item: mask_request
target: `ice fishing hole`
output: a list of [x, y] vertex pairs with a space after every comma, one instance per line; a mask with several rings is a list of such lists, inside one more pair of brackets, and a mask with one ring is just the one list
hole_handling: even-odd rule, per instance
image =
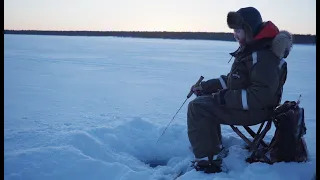
[[167, 166], [168, 160], [143, 160], [145, 161], [141, 161], [148, 165], [152, 168], [155, 168], [159, 166]]

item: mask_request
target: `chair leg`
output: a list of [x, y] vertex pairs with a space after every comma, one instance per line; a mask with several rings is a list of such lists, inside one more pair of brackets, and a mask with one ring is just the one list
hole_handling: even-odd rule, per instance
[[[255, 146], [251, 146], [251, 149], [249, 150], [254, 151], [257, 149], [258, 149], [260, 143], [263, 144], [263, 143], [265, 144], [267, 143], [264, 143], [263, 139], [268, 131], [270, 130], [272, 121], [270, 119], [267, 123], [267, 124], [260, 134], [259, 134], [254, 138], [253, 143], [254, 145], [255, 143]], [[268, 147], [267, 145], [266, 147]]]
[[257, 132], [258, 133], [254, 133], [248, 126], [243, 126], [247, 131], [253, 138], [257, 135], [255, 134], [260, 134], [261, 131], [263, 126], [264, 126], [265, 122], [265, 120], [260, 126]]
[[[252, 129], [247, 126], [243, 126], [250, 135], [255, 139], [253, 141], [254, 143], [259, 136], [260, 134], [258, 129], [258, 131], [256, 134]], [[268, 147], [267, 143], [265, 143], [262, 139], [261, 141], [261, 145], [265, 147]], [[260, 128], [262, 127], [261, 125]]]
[[240, 132], [238, 128], [232, 125], [229, 126], [234, 130], [232, 131], [236, 132], [250, 147], [252, 144], [252, 143], [247, 137], [246, 138], [244, 134]]
[[[259, 158], [263, 158], [264, 162], [271, 164], [272, 164], [271, 160], [266, 156], [266, 152], [263, 151], [268, 150], [269, 145], [263, 141], [263, 139], [268, 131], [270, 130], [272, 124], [272, 120], [268, 120], [268, 121], [265, 127], [263, 129], [263, 127], [265, 122], [262, 123], [259, 128], [256, 134], [252, 129], [247, 126], [243, 126], [246, 130], [254, 139], [252, 142], [242, 133], [240, 131], [238, 128], [232, 125], [229, 126], [233, 129], [234, 133], [235, 132], [248, 144], [249, 148], [249, 152], [252, 152], [250, 157], [248, 159], [247, 157], [247, 162], [251, 163], [255, 162], [259, 162]], [[259, 151], [259, 146], [260, 144], [266, 148], [268, 148], [261, 151]], [[258, 156], [258, 160], [257, 158]]]
[[[270, 120], [269, 120], [266, 126], [263, 131], [259, 134], [257, 139], [254, 139], [257, 141], [253, 142], [254, 145], [248, 150], [251, 151], [252, 151], [252, 153], [250, 157], [249, 156], [248, 161], [254, 162], [252, 161], [254, 161], [254, 157], [256, 157], [258, 152], [258, 147], [260, 143], [258, 142], [262, 142], [262, 140], [265, 136], [268, 131], [270, 130], [272, 121]], [[265, 152], [262, 152], [264, 153], [257, 155], [263, 158], [265, 162], [269, 163], [269, 164], [271, 163], [270, 159], [266, 156]]]
[[[271, 160], [266, 156], [265, 152], [263, 152], [263, 154], [256, 155], [256, 151], [255, 153], [252, 153], [250, 157], [246, 159], [246, 162], [250, 163], [259, 162], [264, 162], [270, 164], [272, 164]], [[263, 161], [260, 160], [262, 159], [253, 158], [255, 157], [259, 157], [263, 158]]]
[[266, 121], [264, 121], [260, 126], [257, 132], [257, 134], [260, 134], [261, 131], [263, 126], [264, 126], [264, 125]]

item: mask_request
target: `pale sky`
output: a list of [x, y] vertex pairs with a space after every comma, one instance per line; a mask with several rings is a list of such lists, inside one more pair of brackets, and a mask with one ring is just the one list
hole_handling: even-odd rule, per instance
[[286, 30], [296, 34], [316, 34], [316, 0], [4, 0], [4, 29], [24, 30], [75, 30], [110, 31], [165, 31], [220, 32], [231, 32], [226, 23], [226, 16], [229, 11], [235, 11], [242, 7], [253, 6], [259, 10], [264, 21], [270, 20], [276, 24], [280, 30]]

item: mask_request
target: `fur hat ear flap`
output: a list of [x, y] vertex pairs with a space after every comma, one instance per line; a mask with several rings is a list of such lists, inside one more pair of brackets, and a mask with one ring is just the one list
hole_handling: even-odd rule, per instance
[[246, 34], [246, 42], [248, 42], [252, 41], [254, 37], [253, 36], [252, 30], [250, 26], [246, 23], [244, 23], [243, 26], [243, 28]]
[[229, 12], [227, 16], [227, 23], [229, 28], [232, 29], [241, 29], [243, 28], [243, 24], [244, 20], [243, 19], [239, 13], [235, 12], [231, 11], [233, 12]]

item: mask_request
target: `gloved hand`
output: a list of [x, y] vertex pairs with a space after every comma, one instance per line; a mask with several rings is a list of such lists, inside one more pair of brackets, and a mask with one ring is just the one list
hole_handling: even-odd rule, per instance
[[194, 85], [191, 87], [191, 91], [197, 96], [201, 96], [202, 94], [202, 90], [203, 90], [201, 86], [201, 85], [196, 86], [198, 85]]

